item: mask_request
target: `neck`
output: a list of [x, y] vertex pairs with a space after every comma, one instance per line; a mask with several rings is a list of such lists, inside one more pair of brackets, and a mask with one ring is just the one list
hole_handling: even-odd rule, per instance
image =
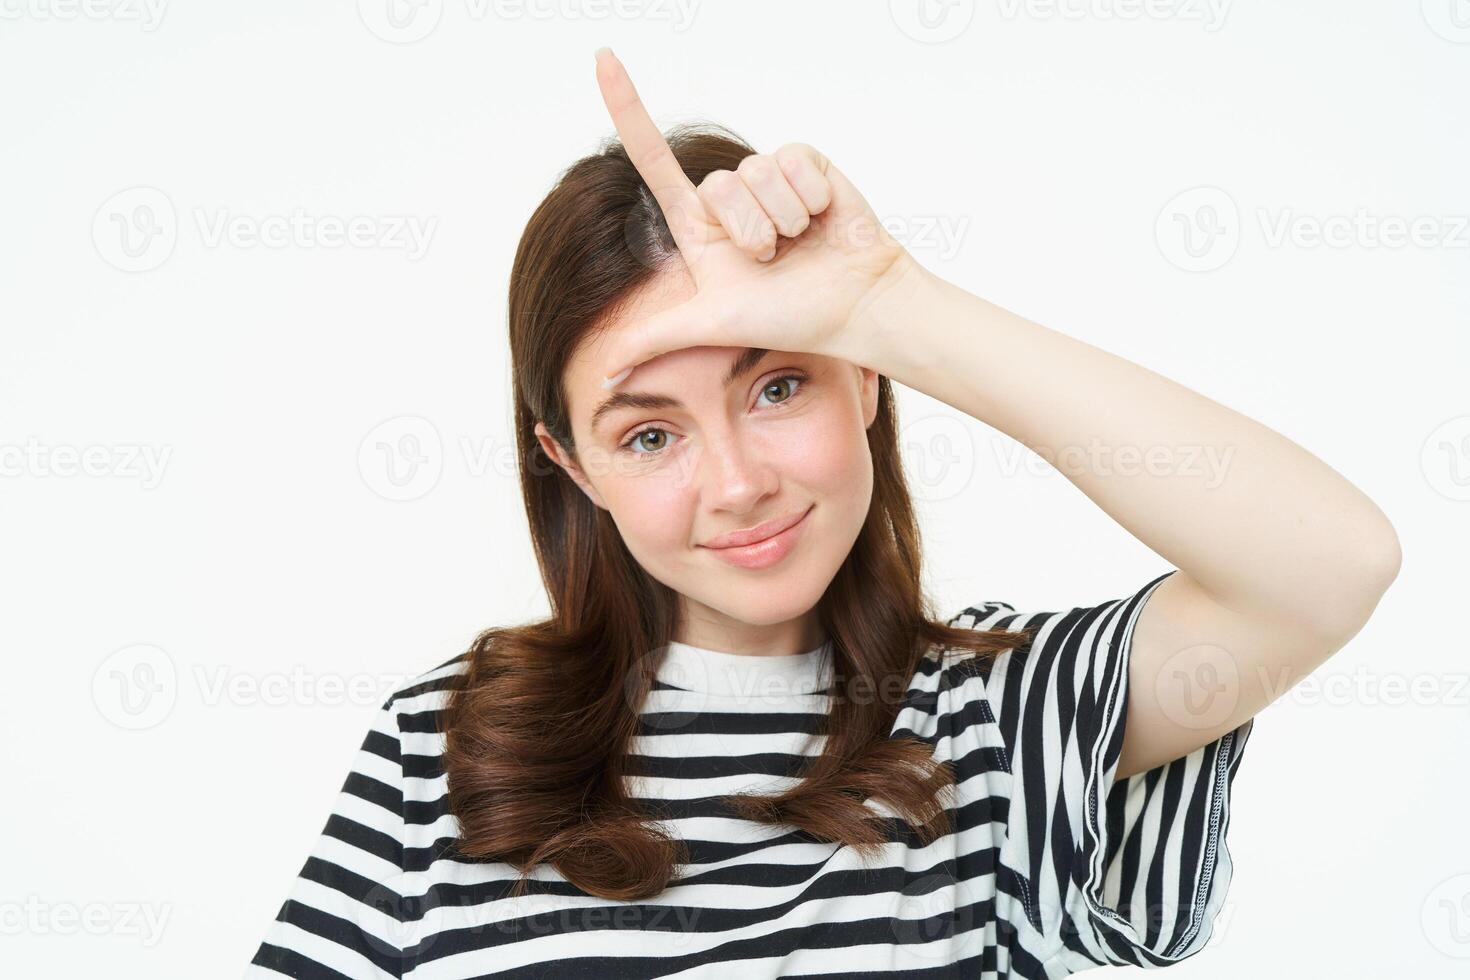
[[766, 624], [745, 622], [686, 598], [680, 627], [675, 631], [674, 639], [678, 642], [703, 649], [732, 654], [755, 656], [786, 656], [808, 652], [820, 646], [827, 638], [814, 609], [794, 618]]

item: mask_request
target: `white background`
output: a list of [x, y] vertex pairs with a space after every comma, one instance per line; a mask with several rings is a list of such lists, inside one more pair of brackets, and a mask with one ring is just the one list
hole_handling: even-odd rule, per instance
[[[1371, 622], [1342, 652], [1261, 714], [1237, 779], [1228, 840], [1236, 875], [1210, 948], [1173, 969], [1176, 978], [1449, 977], [1470, 973], [1470, 667], [1463, 617], [1470, 488], [1470, 184], [1470, 3], [1270, 2], [932, 0], [921, 20], [912, 1], [559, 5], [430, 0], [395, 27], [382, 3], [0, 0], [0, 530], [6, 799], [0, 809], [0, 966], [6, 976], [235, 976], [251, 956], [317, 836], [383, 692], [462, 651], [481, 627], [529, 621], [546, 610], [514, 475], [504, 308], [510, 259], [527, 217], [561, 170], [612, 133], [594, 81], [593, 48], [612, 44], [662, 127], [699, 118], [727, 124], [764, 152], [800, 139], [832, 156], [925, 265], [975, 293], [1158, 371], [1275, 428], [1330, 463], [1385, 508], [1403, 542], [1404, 568]], [[1169, 567], [1030, 452], [913, 390], [900, 391], [935, 598], [945, 611], [987, 598], [1038, 611], [1123, 597]], [[270, 245], [249, 237], [296, 213], [314, 230]], [[335, 244], [330, 223], [362, 218], [362, 243]], [[1384, 243], [1418, 218], [1419, 241]]]

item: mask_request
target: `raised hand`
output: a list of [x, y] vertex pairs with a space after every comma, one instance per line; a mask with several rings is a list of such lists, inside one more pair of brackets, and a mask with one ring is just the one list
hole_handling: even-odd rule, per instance
[[863, 312], [875, 298], [918, 264], [883, 227], [864, 198], [829, 159], [806, 143], [787, 143], [774, 153], [748, 155], [734, 171], [711, 171], [696, 188], [686, 175], [640, 99], [625, 68], [607, 47], [597, 51], [597, 80], [622, 145], [658, 203], [698, 292], [691, 300], [610, 336], [605, 357], [606, 388], [621, 382], [638, 364], [673, 350], [697, 346], [735, 346], [832, 355], [855, 348], [847, 333], [861, 328]]

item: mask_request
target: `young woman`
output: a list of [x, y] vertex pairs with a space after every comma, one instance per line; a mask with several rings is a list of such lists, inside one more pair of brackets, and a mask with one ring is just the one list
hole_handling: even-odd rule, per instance
[[[596, 73], [620, 140], [572, 166], [531, 217], [515, 259], [508, 311], [524, 504], [553, 614], [544, 623], [486, 630], [468, 651], [397, 690], [382, 708], [318, 843], [254, 958], [251, 972], [306, 977], [755, 977], [837, 975], [1057, 977], [1102, 964], [1169, 966], [1204, 947], [1232, 876], [1225, 840], [1232, 781], [1256, 715], [1357, 633], [1398, 571], [1398, 540], [1381, 511], [1332, 469], [1279, 434], [1141, 367], [1011, 314], [925, 271], [886, 233], [861, 195], [828, 158], [804, 143], [762, 155], [722, 130], [656, 129], [620, 63], [604, 48]], [[921, 590], [920, 540], [901, 467], [891, 380], [930, 394], [1054, 458], [1069, 480], [1175, 568], [1112, 602], [1022, 614], [1003, 601], [978, 602], [940, 621]], [[1187, 465], [1189, 446], [1228, 450], [1224, 481]]]

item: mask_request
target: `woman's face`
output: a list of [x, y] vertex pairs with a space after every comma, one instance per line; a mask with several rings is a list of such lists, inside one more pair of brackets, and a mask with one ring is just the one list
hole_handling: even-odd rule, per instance
[[[562, 465], [595, 504], [608, 510], [631, 554], [651, 576], [685, 597], [683, 642], [739, 652], [743, 646], [782, 654], [810, 649], [823, 640], [811, 612], [849, 552], [865, 520], [872, 492], [872, 462], [865, 432], [876, 416], [878, 375], [844, 360], [805, 353], [766, 352], [757, 360], [748, 348], [705, 346], [674, 351], [642, 363], [612, 391], [601, 388], [602, 334], [590, 337], [563, 371], [577, 458], [568, 457], [538, 422], [535, 431], [548, 455]], [[608, 333], [628, 329], [644, 316], [675, 306], [694, 295], [694, 284], [682, 263], [643, 288], [607, 326]], [[782, 525], [800, 517], [794, 527], [755, 546], [719, 549], [720, 537], [775, 521]]]

